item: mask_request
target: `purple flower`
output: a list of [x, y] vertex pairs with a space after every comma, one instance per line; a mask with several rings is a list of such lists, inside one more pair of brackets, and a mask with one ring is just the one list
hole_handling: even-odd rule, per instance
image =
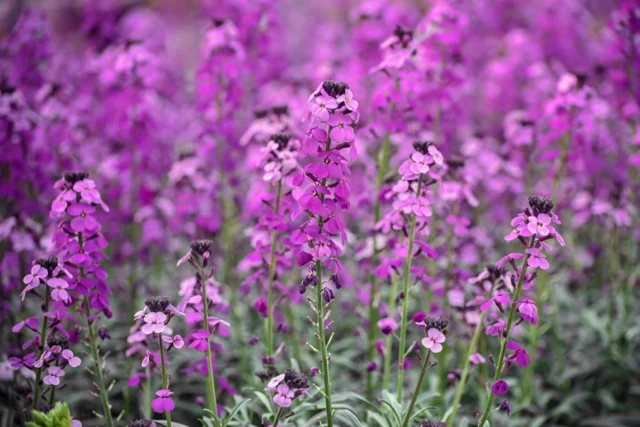
[[507, 382], [503, 380], [497, 380], [491, 387], [491, 392], [496, 395], [505, 395], [508, 391], [509, 390], [509, 386]]
[[23, 282], [28, 285], [32, 284], [34, 288], [36, 286], [49, 275], [47, 269], [38, 264], [36, 264], [31, 268], [31, 272], [24, 277]]
[[155, 393], [158, 397], [152, 401], [152, 408], [156, 413], [169, 412], [175, 408], [175, 404], [170, 396], [174, 393], [167, 389], [161, 389]]
[[172, 345], [176, 348], [180, 349], [184, 347], [184, 342], [183, 338], [179, 335], [176, 335], [172, 337], [165, 335], [162, 336], [163, 341], [171, 344]]
[[393, 333], [398, 327], [398, 325], [396, 321], [392, 318], [386, 318], [378, 321], [377, 324], [381, 331], [384, 335], [389, 335]]
[[64, 371], [59, 367], [55, 366], [52, 366], [47, 369], [47, 375], [43, 379], [44, 384], [56, 386], [60, 384], [60, 377], [65, 375]]
[[273, 399], [275, 403], [279, 406], [284, 407], [290, 407], [295, 396], [294, 391], [290, 389], [288, 385], [284, 384], [280, 384], [276, 389], [276, 394]]
[[70, 350], [66, 349], [62, 351], [61, 356], [63, 359], [67, 360], [70, 366], [75, 367], [79, 366], [81, 363], [81, 359], [78, 357], [73, 355], [75, 354]]
[[525, 349], [518, 344], [517, 342], [513, 341], [508, 341], [506, 348], [515, 352], [507, 358], [510, 360], [514, 360], [520, 366], [525, 367], [530, 364], [530, 360], [528, 355]]
[[500, 259], [496, 264], [497, 267], [500, 268], [507, 262], [509, 261], [523, 258], [524, 255], [520, 253], [511, 253], [506, 256]]
[[201, 352], [205, 352], [208, 348], [208, 339], [210, 336], [210, 332], [203, 329], [201, 329], [191, 335], [192, 341], [188, 348], [193, 348], [197, 351]]
[[53, 289], [51, 292], [51, 297], [54, 299], [52, 300], [66, 302], [70, 299], [69, 293], [65, 290], [69, 288], [69, 284], [63, 279], [59, 278], [52, 278], [47, 281], [47, 285]]
[[518, 309], [523, 319], [527, 321], [536, 326], [538, 325], [538, 311], [536, 305], [534, 301], [530, 299], [525, 297], [518, 301], [519, 305], [518, 304]]
[[25, 320], [20, 322], [13, 326], [12, 331], [12, 332], [16, 333], [20, 332], [25, 325], [30, 329], [37, 332], [38, 327], [39, 323], [39, 319], [36, 317], [30, 317]]
[[427, 337], [422, 339], [422, 345], [426, 348], [430, 350], [434, 353], [438, 353], [442, 351], [442, 343], [444, 343], [446, 339], [445, 335], [439, 330], [435, 328], [432, 328], [427, 331]]
[[541, 213], [537, 216], [530, 216], [526, 219], [528, 220], [527, 227], [532, 234], [536, 234], [541, 237], [547, 236], [550, 231], [547, 226], [551, 224], [551, 218], [548, 214]]
[[533, 268], [538, 267], [546, 271], [550, 266], [550, 265], [546, 258], [544, 254], [542, 254], [540, 250], [536, 248], [530, 248], [525, 250], [530, 256], [527, 262], [528, 265]]
[[502, 304], [508, 304], [511, 300], [509, 293], [505, 291], [499, 291], [491, 298], [482, 304], [480, 308], [483, 311], [487, 310], [491, 305], [492, 302], [496, 302], [495, 303], [502, 312]]
[[67, 212], [74, 217], [70, 224], [72, 229], [77, 232], [93, 231], [98, 227], [98, 223], [92, 215], [95, 213], [95, 208], [90, 205], [82, 203], [75, 203], [68, 207]]
[[486, 363], [486, 359], [480, 354], [478, 353], [473, 353], [469, 358], [469, 359], [471, 363], [476, 365], [478, 364], [482, 364]]
[[144, 318], [145, 323], [141, 329], [145, 334], [149, 335], [153, 333], [162, 333], [165, 329], [165, 322], [167, 317], [164, 313], [160, 312], [153, 312], [145, 315]]

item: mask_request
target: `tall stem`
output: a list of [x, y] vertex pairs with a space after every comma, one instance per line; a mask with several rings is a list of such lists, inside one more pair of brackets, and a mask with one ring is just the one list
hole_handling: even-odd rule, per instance
[[[383, 379], [382, 390], [388, 390], [390, 380], [391, 362], [393, 351], [393, 336], [389, 334], [386, 338], [386, 345], [383, 372]], [[391, 281], [392, 279], [388, 303], [388, 311], [391, 316], [395, 311], [396, 300], [397, 294], [398, 280], [397, 276], [393, 275]]]
[[[527, 260], [528, 262], [529, 256], [528, 252], [524, 258], [523, 264], [515, 290], [508, 317], [504, 337], [501, 346], [500, 354], [498, 359], [493, 381], [494, 383], [500, 379], [504, 362], [504, 358], [506, 350], [506, 346], [509, 340], [513, 324], [513, 320], [515, 316], [516, 307], [522, 291], [522, 288], [528, 267]], [[479, 427], [483, 427], [488, 418], [490, 412], [495, 398], [495, 395], [490, 391], [485, 409], [478, 425]], [[535, 238], [535, 234], [531, 239], [532, 243]]]
[[[165, 354], [164, 345], [162, 339], [162, 335], [161, 332], [158, 336], [158, 341], [160, 348], [161, 368], [162, 388], [166, 390], [168, 389], [168, 383], [167, 379], [166, 370]], [[170, 411], [165, 411], [165, 415], [167, 423], [167, 427], [172, 427]]]
[[[275, 274], [275, 268], [276, 264], [275, 257], [277, 237], [277, 231], [275, 228], [271, 233], [270, 259], [269, 268], [268, 302], [268, 313], [266, 329], [267, 356], [273, 356], [274, 352], [274, 329], [273, 322], [274, 324], [273, 289]], [[277, 214], [279, 213], [282, 189], [282, 181], [278, 180], [277, 189], [276, 203], [273, 211]]]
[[212, 413], [217, 424], [218, 421], [217, 400], [212, 362], [211, 345], [211, 336], [209, 324], [209, 315], [208, 317], [209, 301], [207, 296], [206, 275], [204, 267], [200, 265], [199, 269], [202, 282], [203, 312], [203, 328], [210, 333], [206, 339], [207, 343], [206, 352], [208, 376], [207, 377], [207, 404], [208, 408]]
[[[390, 146], [390, 133], [387, 133], [383, 140], [381, 150], [378, 155], [377, 176], [374, 207], [374, 227], [380, 221], [381, 215], [381, 208], [380, 193], [388, 167]], [[374, 274], [370, 274], [369, 322], [367, 354], [367, 361], [371, 361], [375, 354], [375, 341], [377, 333], [377, 320], [378, 304], [377, 285]], [[366, 392], [367, 400], [371, 401], [373, 397], [373, 372], [367, 372], [367, 385]], [[374, 250], [371, 259], [371, 268], [375, 268], [380, 250], [378, 247], [376, 233], [373, 237]]]
[[[33, 409], [38, 410], [39, 408], [38, 406], [41, 394], [41, 390], [40, 385], [42, 374], [42, 367], [38, 367], [36, 371], [36, 375], [34, 389], [34, 396]], [[48, 328], [48, 318], [45, 316], [43, 316], [43, 322], [40, 334], [40, 347], [41, 349], [39, 353], [38, 358], [41, 356], [44, 350]], [[47, 313], [49, 309], [50, 295], [50, 287], [46, 285], [46, 292], [44, 308], [44, 313]]]
[[[108, 392], [105, 386], [104, 377], [98, 346], [98, 340], [97, 333], [95, 329], [94, 321], [91, 318], [91, 312], [90, 303], [88, 295], [85, 295], [83, 301], [89, 333], [91, 353], [93, 359], [95, 372], [97, 379], [100, 399], [103, 407], [103, 414], [107, 423], [108, 427], [114, 427], [114, 423], [112, 418], [110, 405], [108, 399]], [[82, 233], [78, 233], [78, 240], [81, 250], [84, 250], [84, 238]], [[80, 267], [80, 280], [85, 277], [85, 271], [84, 267]]]
[[[404, 265], [403, 280], [403, 299], [401, 325], [401, 330], [399, 350], [398, 369], [397, 398], [399, 402], [402, 402], [404, 369], [404, 364], [406, 348], [407, 321], [408, 309], [408, 297], [411, 265], [413, 256], [413, 247], [415, 236], [417, 217], [414, 212], [411, 216], [411, 221], [407, 253]], [[419, 197], [422, 187], [422, 175], [420, 175], [418, 182], [417, 194]]]
[[114, 425], [109, 404], [107, 391], [105, 385], [103, 372], [97, 342], [97, 334], [95, 330], [93, 322], [90, 319], [91, 314], [90, 309], [90, 304], [88, 296], [85, 295], [83, 303], [85, 307], [85, 313], [87, 320], [89, 332], [91, 353], [93, 359], [100, 399], [103, 407], [103, 414], [109, 427], [113, 427]]
[[319, 345], [321, 351], [322, 363], [322, 369], [324, 384], [325, 401], [327, 417], [327, 427], [333, 427], [333, 418], [331, 396], [331, 387], [329, 371], [329, 366], [328, 353], [326, 344], [324, 320], [324, 309], [322, 291], [322, 264], [320, 260], [316, 260], [316, 275], [317, 279], [316, 292], [316, 300], [317, 322]]
[[407, 427], [410, 419], [412, 411], [415, 405], [417, 397], [419, 394], [422, 384], [428, 365], [431, 355], [431, 350], [428, 350], [427, 354], [424, 360], [418, 381], [415, 389], [409, 406], [405, 415], [402, 427]]
[[483, 324], [487, 311], [483, 311], [481, 315], [468, 349], [465, 360], [461, 376], [454, 399], [451, 413], [447, 421], [447, 427], [454, 427], [459, 405], [465, 388], [470, 366], [470, 359], [476, 348], [483, 325]]

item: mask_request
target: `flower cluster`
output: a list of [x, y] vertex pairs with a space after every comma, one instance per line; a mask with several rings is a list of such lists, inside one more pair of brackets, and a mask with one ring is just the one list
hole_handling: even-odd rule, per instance
[[268, 392], [275, 392], [273, 399], [275, 404], [281, 407], [290, 407], [295, 399], [307, 393], [310, 386], [308, 377], [300, 372], [290, 368], [283, 373], [271, 379], [265, 389]]
[[291, 235], [292, 242], [298, 246], [297, 255], [298, 265], [305, 265], [313, 260], [322, 262], [325, 267], [333, 271], [342, 271], [338, 258], [342, 253], [342, 248], [334, 241], [333, 236], [339, 236], [342, 246], [346, 243], [345, 225], [341, 217], [341, 212], [349, 210], [349, 199], [350, 192], [348, 178], [351, 173], [345, 153], [349, 152], [353, 160], [356, 155], [354, 127], [359, 119], [358, 104], [348, 86], [343, 82], [325, 81], [312, 94], [309, 99], [311, 110], [305, 118], [309, 123], [309, 129], [302, 143], [301, 154], [305, 154], [312, 159], [292, 180], [292, 184], [299, 188], [295, 190], [298, 207], [291, 215], [294, 220], [305, 212], [311, 217], [302, 223]]

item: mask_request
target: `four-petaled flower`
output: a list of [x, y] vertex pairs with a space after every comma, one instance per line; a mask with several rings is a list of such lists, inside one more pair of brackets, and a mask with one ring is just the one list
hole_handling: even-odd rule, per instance
[[528, 219], [527, 227], [532, 234], [536, 234], [541, 237], [547, 236], [550, 231], [547, 226], [551, 224], [551, 218], [548, 214], [541, 213], [537, 216], [529, 216]]
[[208, 339], [210, 336], [210, 332], [204, 329], [200, 329], [192, 335], [192, 341], [188, 348], [193, 348], [200, 352], [204, 352], [209, 348]]
[[170, 396], [174, 393], [167, 389], [161, 389], [155, 393], [157, 397], [152, 403], [152, 407], [155, 412], [159, 413], [172, 411], [175, 407], [175, 404]]
[[509, 390], [509, 386], [507, 382], [503, 380], [497, 380], [491, 387], [491, 392], [496, 395], [505, 395], [508, 391]]
[[546, 270], [551, 266], [547, 260], [545, 255], [537, 248], [530, 248], [525, 250], [530, 256], [527, 261], [528, 265], [533, 268], [538, 267], [544, 270]]
[[446, 338], [444, 334], [439, 330], [435, 328], [432, 328], [427, 331], [427, 337], [422, 339], [422, 343], [424, 347], [430, 350], [434, 353], [437, 353], [441, 352], [443, 348], [442, 343], [444, 343]]
[[52, 366], [47, 369], [47, 375], [43, 379], [44, 384], [56, 386], [60, 384], [60, 377], [65, 375], [64, 371], [59, 367], [55, 366]]
[[276, 389], [276, 394], [274, 397], [274, 403], [282, 407], [290, 407], [295, 396], [294, 391], [289, 388], [286, 384], [280, 384]]
[[536, 326], [538, 325], [538, 311], [535, 302], [529, 298], [524, 297], [519, 302], [518, 309], [523, 319], [527, 321]]
[[66, 289], [70, 286], [64, 279], [58, 278], [52, 278], [47, 281], [47, 285], [52, 288], [51, 294], [52, 300], [66, 302], [69, 300], [69, 295]]
[[92, 215], [95, 213], [95, 208], [90, 205], [82, 203], [75, 203], [68, 207], [67, 212], [72, 216], [74, 216], [70, 224], [72, 229], [77, 232], [94, 231], [98, 225], [98, 223]]
[[153, 312], [145, 315], [144, 318], [145, 323], [141, 329], [145, 334], [149, 335], [153, 333], [162, 333], [165, 329], [165, 322], [167, 317], [164, 313], [160, 312]]
[[166, 342], [169, 343], [178, 349], [183, 348], [184, 344], [184, 340], [183, 339], [180, 335], [176, 335], [172, 337], [165, 335], [161, 338]]

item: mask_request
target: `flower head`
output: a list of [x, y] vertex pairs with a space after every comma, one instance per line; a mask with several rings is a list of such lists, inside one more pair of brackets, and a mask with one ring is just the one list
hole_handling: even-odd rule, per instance
[[152, 408], [155, 412], [159, 413], [172, 411], [175, 407], [175, 404], [170, 396], [174, 393], [167, 389], [161, 389], [155, 393], [158, 397], [152, 401]]
[[427, 337], [423, 338], [422, 341], [423, 346], [428, 349], [433, 353], [437, 353], [441, 352], [443, 347], [441, 343], [444, 343], [446, 338], [444, 334], [439, 330], [435, 328], [432, 328], [427, 331]]

